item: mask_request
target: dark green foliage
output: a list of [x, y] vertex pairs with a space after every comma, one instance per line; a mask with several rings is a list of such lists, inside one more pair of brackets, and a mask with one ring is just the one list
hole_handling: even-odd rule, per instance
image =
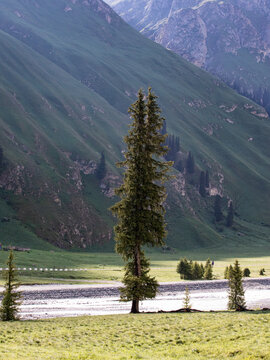
[[206, 172], [202, 171], [201, 170], [200, 177], [199, 192], [202, 197], [205, 197], [206, 195], [206, 188], [205, 173]]
[[265, 270], [264, 268], [260, 269], [259, 274], [259, 275], [264, 276], [265, 272]]
[[1, 146], [0, 147], [0, 175], [3, 170], [4, 166], [4, 159], [3, 150]]
[[181, 158], [178, 158], [174, 163], [174, 168], [181, 172], [183, 172], [185, 167], [184, 168], [184, 164]]
[[216, 222], [220, 222], [223, 218], [223, 215], [221, 206], [221, 202], [222, 198], [221, 199], [220, 195], [216, 195], [215, 197], [214, 210], [214, 214], [215, 220]]
[[95, 174], [98, 180], [101, 181], [106, 175], [106, 162], [104, 152], [102, 152], [101, 155]]
[[195, 280], [199, 280], [203, 279], [204, 275], [204, 269], [203, 264], [199, 264], [199, 263], [195, 261], [195, 262], [192, 263], [192, 269], [191, 267], [192, 275], [192, 279]]
[[212, 266], [210, 259], [207, 259], [204, 272], [204, 279], [207, 280], [211, 280], [213, 279], [213, 275]]
[[250, 273], [251, 273], [249, 268], [245, 268], [243, 271], [243, 276], [246, 277], [250, 277]]
[[192, 261], [189, 261], [185, 258], [181, 259], [177, 265], [176, 271], [180, 274], [180, 278], [185, 280], [189, 280], [192, 279]]
[[165, 145], [168, 146], [168, 151], [166, 155], [165, 154], [165, 159], [169, 161], [174, 161], [176, 160], [177, 154], [180, 150], [180, 140], [178, 136], [172, 135], [168, 135], [167, 139], [166, 137]]
[[188, 156], [186, 162], [186, 167], [187, 171], [189, 174], [193, 174], [195, 171], [195, 162], [193, 154], [189, 150]]
[[229, 278], [228, 273], [229, 269], [227, 265], [224, 271], [224, 279], [228, 279]]
[[14, 258], [13, 251], [11, 250], [8, 257], [7, 266], [7, 270], [4, 271], [5, 286], [5, 290], [4, 290], [2, 302], [0, 310], [0, 317], [2, 321], [11, 321], [18, 320], [17, 314], [19, 309], [21, 294], [16, 290], [19, 285], [16, 281], [16, 272], [14, 262], [13, 263]]
[[209, 180], [209, 172], [207, 169], [205, 176], [205, 187], [208, 188], [209, 188], [210, 185]]
[[124, 283], [125, 287], [121, 291], [121, 298], [125, 301], [132, 301], [132, 313], [139, 313], [139, 300], [155, 297], [158, 285], [155, 279], [149, 276], [149, 263], [146, 259], [142, 250], [142, 246], [160, 246], [164, 244], [163, 240], [166, 235], [164, 219], [165, 210], [163, 204], [166, 197], [166, 190], [163, 184], [168, 178], [167, 172], [172, 164], [157, 159], [168, 151], [164, 145], [165, 137], [160, 131], [163, 125], [163, 119], [160, 115], [160, 110], [156, 101], [156, 97], [149, 88], [146, 104], [142, 90], [139, 91], [137, 101], [129, 109], [133, 121], [128, 136], [124, 138], [127, 148], [125, 155], [125, 160], [118, 165], [125, 168], [124, 183], [116, 190], [116, 194], [122, 199], [111, 208], [112, 212], [118, 216], [118, 223], [115, 227], [116, 250], [123, 258], [127, 262], [125, 270]]
[[224, 273], [224, 277], [225, 279], [229, 279], [232, 273], [233, 269], [232, 265], [230, 265], [226, 267]]
[[245, 298], [242, 280], [243, 275], [240, 267], [239, 264], [238, 260], [236, 260], [234, 265], [231, 270], [229, 274], [229, 294], [228, 309], [231, 310], [244, 310], [246, 306], [245, 302]]
[[227, 216], [226, 222], [226, 226], [228, 227], [232, 227], [234, 219], [234, 210], [232, 201], [230, 201], [230, 203]]
[[140, 276], [136, 276], [137, 266], [135, 260], [129, 261], [125, 267], [125, 273], [123, 282], [126, 286], [120, 289], [121, 295], [121, 299], [124, 301], [132, 301], [135, 299], [141, 300], [154, 298], [156, 295], [158, 284], [154, 277], [149, 276], [149, 268], [150, 264], [148, 260], [144, 256], [143, 252], [140, 252], [140, 269], [141, 271]]
[[176, 271], [180, 274], [180, 278], [186, 280], [199, 280], [203, 279], [204, 275], [204, 268], [203, 264], [200, 264], [191, 260], [188, 260], [185, 258], [181, 259], [177, 265], [177, 267]]

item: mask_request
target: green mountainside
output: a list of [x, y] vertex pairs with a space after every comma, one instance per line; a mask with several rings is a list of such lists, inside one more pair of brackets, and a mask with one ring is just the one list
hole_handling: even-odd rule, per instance
[[[114, 164], [121, 159], [124, 148], [122, 137], [127, 133], [129, 120], [127, 108], [135, 100], [138, 89], [151, 86], [157, 95], [167, 123], [168, 132], [180, 138], [180, 152], [176, 155], [185, 163], [188, 151], [192, 151], [196, 165], [195, 174], [175, 171], [175, 177], [168, 186], [169, 195], [167, 200], [168, 244], [180, 248], [189, 248], [233, 243], [237, 246], [259, 243], [262, 247], [269, 240], [270, 154], [269, 142], [270, 122], [266, 112], [256, 104], [239, 95], [215, 78], [139, 34], [129, 26], [104, 3], [98, 0], [2, 0], [0, 7], [0, 144], [3, 149], [4, 159], [0, 174], [0, 232], [1, 242], [33, 247], [50, 247], [43, 240], [63, 248], [80, 247], [112, 246], [112, 225], [114, 221], [107, 209], [115, 201], [112, 189], [121, 182], [121, 175]], [[216, 193], [223, 197], [224, 215], [230, 198], [238, 206], [234, 229], [227, 229], [221, 224], [213, 224], [213, 206]], [[201, 169], [210, 173], [209, 195], [204, 198], [199, 195], [198, 184]], [[106, 157], [107, 173], [103, 181], [98, 181], [94, 173], [102, 151]]]

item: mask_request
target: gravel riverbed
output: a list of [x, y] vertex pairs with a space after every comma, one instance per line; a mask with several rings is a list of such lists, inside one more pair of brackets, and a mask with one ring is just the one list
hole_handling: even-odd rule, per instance
[[[37, 319], [70, 316], [120, 314], [129, 313], [130, 309], [130, 303], [119, 302], [119, 291], [120, 283], [114, 283], [110, 284], [99, 284], [67, 285], [58, 284], [22, 286], [20, 289], [23, 294], [23, 302], [21, 306], [21, 319]], [[195, 309], [208, 311], [213, 310], [225, 310], [227, 307], [228, 284], [226, 280], [215, 280], [211, 281], [191, 281], [168, 283], [160, 283], [159, 292], [156, 299], [143, 301], [140, 306], [140, 310], [145, 312], [162, 310], [167, 311], [175, 310], [181, 308], [184, 295], [185, 287], [189, 286], [192, 307]], [[261, 308], [270, 307], [270, 278], [257, 278], [244, 280], [245, 295], [248, 308]]]

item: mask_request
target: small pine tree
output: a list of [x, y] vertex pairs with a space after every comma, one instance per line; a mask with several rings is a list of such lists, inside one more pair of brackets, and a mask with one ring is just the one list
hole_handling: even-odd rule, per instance
[[193, 174], [195, 171], [195, 164], [194, 157], [191, 152], [192, 151], [189, 151], [188, 156], [186, 163], [186, 167], [187, 171], [189, 174]]
[[232, 227], [234, 218], [234, 210], [232, 201], [230, 201], [230, 203], [227, 216], [226, 225], [228, 227]]
[[0, 175], [4, 167], [4, 159], [3, 150], [1, 146], [0, 147]]
[[175, 141], [175, 155], [177, 155], [177, 154], [180, 150], [180, 140], [179, 136], [176, 136]]
[[100, 181], [105, 177], [106, 173], [106, 162], [104, 152], [102, 152], [101, 155], [100, 160], [97, 166], [97, 168], [95, 174], [98, 180]]
[[199, 279], [200, 273], [200, 269], [199, 265], [196, 261], [192, 263], [192, 267], [191, 269], [192, 275], [192, 279], [195, 280]]
[[197, 262], [195, 261], [192, 265], [192, 279], [195, 280], [201, 280], [203, 278], [204, 274], [204, 269], [203, 267], [203, 271], [201, 265]]
[[246, 277], [250, 277], [250, 273], [251, 273], [249, 269], [250, 268], [245, 268], [243, 271], [243, 276]]
[[5, 286], [5, 290], [4, 290], [2, 302], [0, 310], [0, 317], [2, 321], [11, 321], [18, 320], [18, 316], [17, 316], [19, 309], [21, 294], [17, 289], [19, 285], [16, 281], [16, 272], [14, 262], [13, 263], [14, 258], [13, 251], [11, 250], [8, 257], [7, 266], [7, 270], [4, 271]]
[[233, 267], [231, 264], [228, 269], [228, 279], [232, 276], [233, 272]]
[[169, 161], [175, 161], [177, 157], [177, 155], [180, 150], [180, 140], [178, 136], [172, 135], [168, 135], [167, 139], [166, 137], [165, 145], [169, 146], [168, 147], [168, 152], [165, 156], [165, 159]]
[[238, 260], [236, 260], [231, 272], [229, 274], [229, 294], [228, 309], [231, 310], [245, 310], [246, 307], [245, 298], [242, 279], [243, 276]]
[[[161, 132], [161, 135], [166, 135], [167, 133], [167, 126], [165, 118], [163, 121], [163, 125], [160, 132]], [[165, 143], [166, 145], [166, 142], [167, 138], [166, 138]]]
[[221, 195], [217, 195], [215, 196], [214, 211], [215, 221], [218, 222], [219, 222], [223, 219], [223, 215], [221, 207], [221, 199], [223, 199], [219, 196]]
[[209, 172], [207, 169], [205, 177], [205, 187], [208, 188], [209, 188], [210, 185], [209, 180]]
[[200, 175], [200, 179], [199, 192], [202, 197], [205, 197], [206, 195], [206, 190], [205, 179], [205, 175], [204, 171], [201, 171]]
[[232, 275], [233, 269], [232, 265], [230, 265], [226, 267], [224, 273], [224, 277], [225, 279], [229, 279]]
[[209, 258], [208, 258], [206, 262], [204, 274], [204, 279], [207, 280], [212, 280], [213, 278], [213, 274], [211, 262]]
[[189, 312], [191, 308], [190, 299], [190, 295], [188, 286], [186, 286], [185, 289], [185, 296], [183, 300], [183, 308], [188, 312]]
[[224, 271], [224, 279], [229, 279], [229, 268], [227, 265]]
[[186, 280], [191, 280], [192, 278], [192, 261], [188, 261], [185, 257], [184, 259], [180, 259], [179, 264], [178, 262], [176, 271], [180, 274], [180, 278]]
[[176, 160], [174, 166], [178, 171], [183, 172], [184, 170], [184, 165], [182, 160], [180, 159], [182, 158], [178, 158], [177, 162]]

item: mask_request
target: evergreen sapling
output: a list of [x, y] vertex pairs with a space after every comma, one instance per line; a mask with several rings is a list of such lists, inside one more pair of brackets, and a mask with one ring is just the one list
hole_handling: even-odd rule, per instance
[[13, 263], [14, 258], [13, 251], [11, 250], [8, 257], [7, 266], [7, 270], [4, 270], [3, 274], [4, 276], [5, 282], [3, 296], [0, 311], [0, 317], [2, 321], [11, 321], [18, 320], [18, 314], [21, 296], [21, 293], [17, 291], [19, 284], [16, 279], [16, 272], [14, 262]]
[[247, 309], [246, 308], [245, 297], [244, 293], [242, 277], [243, 277], [242, 271], [239, 265], [239, 264], [238, 260], [236, 260], [234, 265], [231, 270], [229, 274], [229, 294], [228, 309], [231, 310], [235, 310], [239, 311]]

